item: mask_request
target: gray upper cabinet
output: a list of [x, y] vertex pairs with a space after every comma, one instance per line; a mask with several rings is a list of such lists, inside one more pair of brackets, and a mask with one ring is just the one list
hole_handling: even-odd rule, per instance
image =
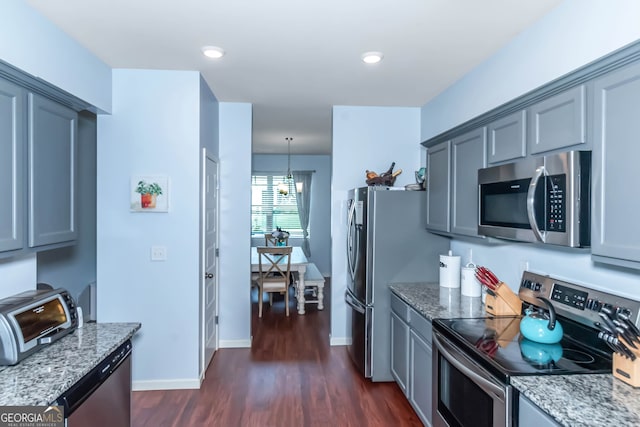
[[426, 188], [427, 192], [427, 213], [426, 228], [433, 231], [450, 232], [450, 160], [451, 142], [447, 141], [428, 148], [427, 153], [427, 176], [426, 180], [427, 184]]
[[488, 125], [489, 150], [488, 157], [489, 163], [496, 163], [525, 157], [526, 153], [526, 109], [494, 121]]
[[452, 214], [451, 229], [453, 233], [472, 236], [477, 236], [478, 212], [478, 197], [477, 174], [478, 169], [486, 167], [486, 158], [487, 146], [486, 127], [482, 127], [453, 139], [451, 144], [452, 154], [452, 189], [453, 189], [451, 210]]
[[640, 268], [640, 228], [636, 223], [640, 205], [636, 183], [638, 175], [638, 159], [640, 159], [640, 121], [637, 116], [640, 109], [640, 64], [636, 63], [605, 75], [594, 81], [594, 132], [592, 166], [593, 176], [592, 253], [595, 260], [629, 267]]
[[528, 130], [529, 152], [535, 154], [586, 143], [586, 90], [585, 85], [580, 85], [538, 103], [529, 108]]
[[21, 249], [24, 245], [24, 219], [25, 193], [24, 184], [25, 178], [24, 135], [25, 127], [24, 122], [25, 112], [25, 91], [18, 86], [0, 79], [0, 252]]
[[37, 94], [29, 94], [29, 101], [29, 237], [29, 247], [33, 247], [74, 241], [77, 233], [75, 205], [76, 175], [76, 164], [77, 112]]

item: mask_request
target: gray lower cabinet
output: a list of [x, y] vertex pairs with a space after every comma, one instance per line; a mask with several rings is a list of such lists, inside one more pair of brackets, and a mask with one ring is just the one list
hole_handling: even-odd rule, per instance
[[432, 350], [431, 343], [432, 329], [431, 322], [412, 308], [393, 293], [391, 297], [391, 356], [392, 374], [399, 386], [407, 397], [410, 403], [423, 423], [429, 427], [432, 423]]
[[488, 125], [488, 136], [489, 142], [488, 163], [496, 163], [525, 157], [526, 153], [526, 110], [523, 110], [496, 120]]
[[529, 153], [535, 154], [563, 148], [573, 147], [573, 149], [586, 149], [578, 145], [587, 143], [586, 132], [586, 88], [584, 84], [551, 97], [529, 107], [528, 112], [528, 135]]
[[560, 425], [547, 414], [525, 397], [520, 394], [519, 400], [518, 417], [519, 427], [556, 427]]
[[452, 159], [452, 178], [451, 229], [452, 233], [471, 236], [478, 236], [477, 230], [478, 220], [478, 194], [477, 173], [478, 169], [486, 167], [486, 156], [487, 148], [486, 127], [482, 127], [455, 138], [451, 141]]
[[[410, 334], [410, 351], [409, 382], [410, 386], [408, 395], [410, 403], [424, 424], [430, 426], [432, 423], [432, 361], [432, 354], [431, 339], [424, 336], [416, 329], [412, 328]], [[423, 318], [423, 321], [431, 328], [430, 322]]]
[[391, 354], [391, 369], [392, 375], [405, 395], [407, 395], [408, 391], [409, 365], [409, 353], [407, 350], [409, 347], [409, 339], [410, 331], [408, 323], [392, 311], [391, 314], [391, 341], [392, 345]]
[[29, 238], [28, 247], [34, 247], [74, 241], [77, 233], [75, 208], [76, 178], [76, 163], [77, 113], [69, 108], [36, 94], [29, 94], [29, 153], [28, 157], [29, 183]]
[[640, 227], [636, 224], [637, 214], [640, 210], [640, 198], [637, 191], [638, 161], [640, 157], [640, 121], [637, 116], [640, 109], [640, 64], [636, 63], [605, 75], [594, 81], [594, 142], [592, 162], [593, 195], [592, 232], [591, 242], [593, 259], [597, 261], [634, 268], [640, 268]]
[[0, 252], [18, 250], [24, 246], [24, 225], [25, 189], [24, 185], [25, 177], [25, 154], [24, 140], [25, 92], [21, 87], [0, 79]]
[[433, 231], [450, 232], [450, 193], [451, 173], [450, 162], [451, 142], [447, 141], [428, 148], [426, 166], [427, 170], [426, 185], [427, 196], [426, 223], [426, 228]]

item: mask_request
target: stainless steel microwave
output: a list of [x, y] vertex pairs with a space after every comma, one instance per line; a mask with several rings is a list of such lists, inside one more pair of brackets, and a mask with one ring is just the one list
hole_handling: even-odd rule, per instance
[[526, 242], [537, 242], [570, 247], [590, 247], [590, 203], [591, 151], [571, 151], [542, 157], [529, 158], [516, 162], [478, 170], [479, 212], [478, 232], [480, 235]]

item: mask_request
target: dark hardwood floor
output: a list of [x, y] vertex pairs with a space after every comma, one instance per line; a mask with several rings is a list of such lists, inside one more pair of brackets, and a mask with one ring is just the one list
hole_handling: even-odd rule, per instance
[[[216, 353], [199, 390], [152, 391], [134, 392], [132, 403], [132, 426], [173, 426], [178, 427], [201, 426], [263, 426], [267, 427], [314, 426], [421, 426], [419, 419], [395, 383], [373, 383], [361, 377], [355, 370], [344, 346], [329, 347], [330, 303], [320, 312], [314, 304], [306, 307], [307, 313], [301, 316], [297, 314], [294, 297], [290, 297], [291, 314], [288, 319], [284, 314], [284, 296], [275, 299], [273, 308], [265, 304], [262, 319], [257, 318], [257, 295], [253, 294], [252, 322], [253, 340], [251, 349], [220, 349]], [[329, 296], [330, 292], [327, 285], [324, 293]]]

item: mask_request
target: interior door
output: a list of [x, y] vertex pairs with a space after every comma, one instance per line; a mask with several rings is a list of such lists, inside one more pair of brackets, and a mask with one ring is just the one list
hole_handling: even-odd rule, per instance
[[217, 269], [218, 250], [218, 162], [205, 154], [204, 159], [203, 189], [204, 201], [203, 229], [204, 255], [204, 272], [202, 280], [203, 310], [203, 371], [207, 368], [218, 346], [217, 333], [218, 328], [217, 321], [218, 267]]

